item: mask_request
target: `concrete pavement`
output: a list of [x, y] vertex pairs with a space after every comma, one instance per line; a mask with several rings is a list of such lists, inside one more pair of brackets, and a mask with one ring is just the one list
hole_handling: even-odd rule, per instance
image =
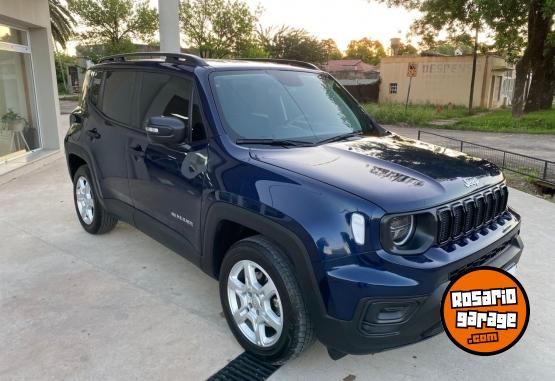
[[[49, 165], [0, 185], [0, 380], [59, 380], [63, 379], [82, 380], [114, 379], [202, 380], [211, 375], [243, 351], [230, 333], [221, 314], [217, 283], [184, 259], [127, 225], [120, 222], [114, 231], [104, 236], [91, 236], [82, 229], [75, 215], [69, 180], [63, 159], [58, 159]], [[555, 310], [555, 283], [552, 278], [555, 271], [555, 234], [555, 205], [512, 189], [509, 203], [523, 214], [522, 236], [526, 245], [518, 276], [530, 297], [531, 317], [527, 332], [519, 343], [508, 352], [492, 357], [472, 356], [456, 348], [444, 334], [415, 345], [370, 356], [349, 356], [338, 361], [330, 360], [321, 344], [316, 344], [300, 357], [281, 367], [270, 380], [342, 380], [351, 375], [357, 380], [383, 379], [392, 380], [421, 379], [493, 379], [551, 379], [555, 377], [555, 331], [552, 327]]]

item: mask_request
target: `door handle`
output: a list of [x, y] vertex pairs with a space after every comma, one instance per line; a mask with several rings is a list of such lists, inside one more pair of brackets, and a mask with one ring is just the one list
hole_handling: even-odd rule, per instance
[[137, 144], [137, 145], [129, 147], [129, 150], [132, 155], [136, 157], [144, 157], [145, 155], [145, 153], [141, 145], [139, 144]]
[[97, 139], [101, 138], [101, 135], [96, 128], [94, 128], [90, 130], [87, 130], [87, 134], [93, 139]]

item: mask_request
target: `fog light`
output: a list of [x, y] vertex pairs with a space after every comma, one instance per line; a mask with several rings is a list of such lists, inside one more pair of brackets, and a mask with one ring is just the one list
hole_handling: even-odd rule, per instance
[[362, 245], [365, 243], [365, 219], [363, 215], [358, 213], [353, 213], [351, 216], [351, 227], [354, 239], [357, 244]]
[[404, 301], [379, 302], [373, 302], [367, 309], [364, 320], [369, 323], [378, 324], [385, 324], [400, 323], [407, 320], [417, 308], [418, 304], [417, 300], [402, 300]]

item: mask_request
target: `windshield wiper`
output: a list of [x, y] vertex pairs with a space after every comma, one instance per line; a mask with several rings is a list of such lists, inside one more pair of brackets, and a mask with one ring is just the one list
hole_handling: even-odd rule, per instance
[[351, 137], [364, 135], [363, 134], [362, 132], [349, 132], [351, 133], [347, 133], [328, 138], [315, 143], [319, 145], [344, 140]]
[[310, 142], [297, 140], [281, 139], [249, 139], [243, 138], [245, 139], [237, 139], [235, 143], [239, 145], [252, 144], [261, 145], [284, 146], [310, 146], [315, 145]]

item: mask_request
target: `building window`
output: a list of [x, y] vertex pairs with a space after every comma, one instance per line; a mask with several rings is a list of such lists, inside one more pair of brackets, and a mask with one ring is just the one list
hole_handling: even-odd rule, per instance
[[398, 88], [398, 84], [396, 83], [390, 83], [389, 86], [389, 93], [392, 94], [397, 94]]
[[6, 26], [0, 24], [0, 162], [40, 147], [40, 138], [33, 81], [30, 50], [28, 42], [28, 36], [26, 31]]

